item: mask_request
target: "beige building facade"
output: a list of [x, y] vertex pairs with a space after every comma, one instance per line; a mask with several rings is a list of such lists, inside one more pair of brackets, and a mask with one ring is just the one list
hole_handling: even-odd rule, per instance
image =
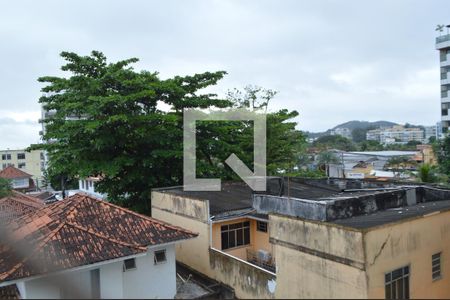
[[[238, 298], [384, 298], [389, 299], [412, 298], [450, 298], [450, 190], [424, 186], [399, 186], [389, 183], [377, 183], [369, 181], [330, 179], [304, 182], [291, 179], [278, 195], [248, 194], [252, 206], [246, 209], [233, 206], [244, 203], [243, 194], [237, 192], [235, 188], [218, 193], [185, 193], [179, 188], [175, 191], [170, 189], [154, 190], [152, 194], [152, 216], [199, 233], [199, 237], [177, 247], [177, 259], [184, 264], [233, 288]], [[258, 258], [268, 257], [264, 264], [257, 260], [252, 260], [251, 253]], [[248, 238], [238, 244], [239, 238], [247, 234]], [[236, 210], [223, 211], [231, 206]], [[228, 236], [227, 231], [237, 231]]]
[[25, 151], [25, 149], [13, 150], [0, 150], [0, 171], [6, 168], [9, 166], [13, 166], [31, 175], [37, 187], [41, 188], [43, 184], [44, 172], [45, 169], [44, 164], [44, 155], [42, 150], [33, 150], [29, 152]]

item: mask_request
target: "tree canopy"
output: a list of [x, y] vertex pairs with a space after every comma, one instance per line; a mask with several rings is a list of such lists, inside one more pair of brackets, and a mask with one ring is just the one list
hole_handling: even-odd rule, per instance
[[[97, 190], [108, 194], [111, 199], [124, 206], [146, 212], [150, 210], [150, 192], [152, 188], [182, 184], [183, 158], [183, 108], [229, 108], [257, 103], [238, 96], [221, 99], [214, 94], [201, 92], [205, 88], [215, 85], [227, 73], [222, 71], [197, 74], [190, 76], [177, 76], [167, 79], [161, 79], [157, 72], [135, 71], [131, 65], [139, 60], [135, 58], [109, 63], [103, 53], [94, 50], [88, 57], [69, 52], [62, 52], [61, 56], [66, 62], [62, 69], [70, 74], [66, 77], [45, 76], [38, 79], [45, 85], [40, 101], [45, 109], [51, 112], [43, 121], [46, 128], [43, 138], [46, 143], [33, 147], [47, 150], [49, 155], [49, 174], [58, 175], [66, 181], [78, 177], [99, 176], [103, 179], [97, 185]], [[252, 127], [246, 122], [201, 122], [197, 127], [197, 177], [220, 177], [226, 179], [234, 178], [234, 173], [222, 162], [233, 152], [250, 167], [253, 160], [253, 144]], [[293, 167], [299, 149], [304, 140], [303, 135], [295, 129], [296, 123], [291, 120], [299, 114], [294, 111], [281, 110], [267, 115], [267, 151], [268, 173], [273, 175], [281, 169], [285, 170]], [[264, 93], [259, 106], [266, 107], [275, 93]], [[258, 90], [250, 99], [258, 98]]]

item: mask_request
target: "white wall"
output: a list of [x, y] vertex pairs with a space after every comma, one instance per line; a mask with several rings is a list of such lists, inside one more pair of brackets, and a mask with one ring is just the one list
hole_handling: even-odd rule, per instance
[[[44, 299], [73, 298], [81, 293], [82, 296], [91, 297], [92, 293], [91, 282], [91, 275], [90, 271], [94, 269], [99, 269], [100, 275], [100, 294], [101, 298], [113, 298], [117, 299], [126, 298], [174, 298], [176, 291], [176, 276], [175, 245], [170, 245], [165, 247], [153, 248], [148, 251], [147, 255], [135, 258], [136, 262], [136, 269], [130, 270], [123, 272], [123, 261], [119, 261], [79, 271], [68, 272], [58, 276], [56, 281], [51, 277], [46, 277], [18, 283], [19, 290], [23, 298]], [[167, 262], [160, 264], [154, 265], [154, 251], [166, 249], [166, 254]], [[68, 283], [70, 288], [60, 286], [57, 282], [61, 280]]]
[[[157, 248], [150, 250], [148, 255], [136, 258], [136, 269], [127, 271], [123, 273], [123, 298], [174, 298], [176, 292], [175, 249], [174, 245], [161, 248]], [[167, 261], [164, 263], [156, 265], [154, 263], [154, 251], [157, 251], [161, 249], [166, 249], [166, 255]]]

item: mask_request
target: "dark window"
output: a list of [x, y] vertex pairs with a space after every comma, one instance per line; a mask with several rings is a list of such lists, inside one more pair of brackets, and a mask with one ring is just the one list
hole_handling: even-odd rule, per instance
[[25, 159], [25, 153], [18, 153], [17, 155], [17, 159]]
[[441, 277], [441, 253], [437, 253], [437, 254], [432, 255], [432, 279], [435, 280], [440, 279]]
[[250, 222], [246, 221], [248, 222], [244, 222], [221, 226], [221, 230], [222, 250], [250, 244]]
[[154, 256], [154, 262], [155, 264], [159, 264], [163, 263], [167, 261], [166, 255], [166, 251], [164, 250], [158, 250], [160, 251], [155, 251]]
[[25, 168], [26, 164], [25, 162], [19, 162], [18, 165], [19, 170], [20, 169]]
[[2, 154], [2, 160], [11, 160], [11, 154]]
[[386, 299], [409, 299], [409, 266], [404, 267], [385, 274], [385, 295]]
[[130, 259], [128, 259], [124, 260], [123, 266], [123, 270], [124, 272], [129, 270], [136, 269], [136, 263], [134, 258]]
[[257, 221], [257, 230], [261, 232], [267, 232], [268, 230], [267, 231], [268, 226], [267, 222]]

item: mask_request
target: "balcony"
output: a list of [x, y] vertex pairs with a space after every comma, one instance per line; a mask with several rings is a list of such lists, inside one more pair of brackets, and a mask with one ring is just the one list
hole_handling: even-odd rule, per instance
[[247, 261], [250, 263], [260, 267], [273, 273], [276, 273], [276, 267], [274, 258], [273, 258], [271, 253], [266, 251], [260, 250], [256, 251], [251, 249], [247, 249]]
[[450, 34], [445, 35], [441, 36], [440, 36], [436, 38], [436, 49], [440, 49], [449, 48], [450, 46]]

